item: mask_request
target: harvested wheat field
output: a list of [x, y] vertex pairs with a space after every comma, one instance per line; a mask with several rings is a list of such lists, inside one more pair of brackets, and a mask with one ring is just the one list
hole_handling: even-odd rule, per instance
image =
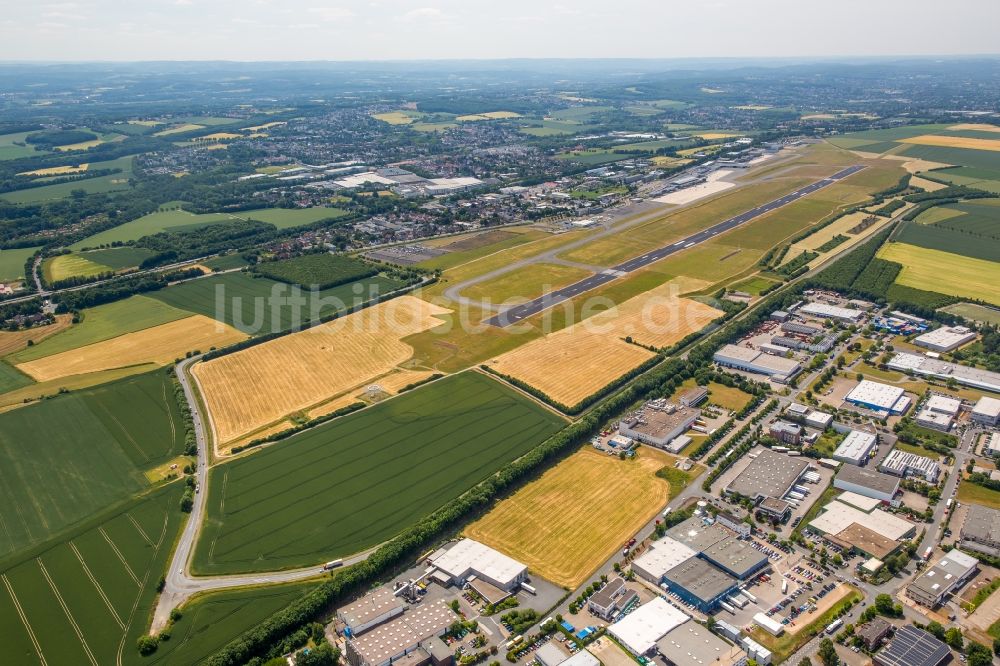
[[402, 296], [318, 326], [199, 364], [193, 370], [210, 414], [217, 442], [225, 443], [293, 413], [317, 406], [329, 399], [381, 376], [412, 356], [413, 349], [400, 339], [443, 323], [433, 315], [451, 312], [412, 296]]
[[56, 333], [69, 327], [72, 322], [72, 315], [63, 314], [55, 316], [55, 322], [48, 325], [30, 328], [17, 331], [0, 331], [0, 356], [5, 356], [27, 347], [29, 341], [35, 344]]
[[553, 400], [567, 406], [572, 406], [606, 386], [653, 356], [653, 352], [623, 340], [628, 336], [640, 344], [656, 347], [668, 347], [693, 332], [700, 330], [723, 313], [707, 305], [678, 295], [681, 288], [690, 291], [691, 281], [686, 281], [682, 288], [677, 281], [671, 281], [579, 323], [528, 343], [489, 362], [489, 367], [497, 372], [514, 377], [543, 392]]
[[663, 508], [669, 497], [669, 483], [655, 474], [658, 470], [673, 463], [674, 458], [648, 447], [642, 447], [636, 460], [623, 461], [588, 448], [581, 450], [498, 504], [484, 517], [466, 528], [465, 535], [482, 542], [528, 565], [531, 571], [554, 583], [574, 589]]
[[201, 314], [185, 318], [20, 364], [18, 368], [40, 382], [69, 376], [149, 363], [165, 365], [193, 350], [207, 351], [212, 347], [222, 347], [245, 339], [247, 335]]
[[979, 150], [996, 151], [1000, 151], [1000, 139], [987, 139], [967, 137], [932, 135], [923, 135], [898, 140], [902, 143], [933, 146]]
[[921, 188], [929, 192], [934, 192], [949, 186], [946, 184], [933, 181], [917, 176], [913, 176], [910, 180], [910, 185], [912, 186]]
[[31, 171], [21, 172], [17, 174], [23, 176], [42, 177], [78, 174], [87, 171], [89, 167], [89, 163], [84, 163], [77, 166], [63, 166], [44, 168]]
[[1000, 132], [1000, 126], [981, 123], [960, 123], [962, 124], [953, 125], [948, 128], [950, 130], [970, 130], [977, 131]]

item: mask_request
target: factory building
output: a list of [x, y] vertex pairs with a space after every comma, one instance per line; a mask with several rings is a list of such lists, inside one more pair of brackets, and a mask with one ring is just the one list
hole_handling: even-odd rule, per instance
[[899, 352], [894, 355], [887, 365], [892, 370], [924, 376], [934, 377], [945, 380], [952, 379], [959, 384], [1000, 394], [1000, 373], [992, 372], [987, 370], [965, 366], [907, 352]]
[[790, 456], [764, 448], [749, 464], [724, 490], [727, 494], [739, 494], [759, 502], [765, 497], [784, 498], [799, 481], [810, 465], [804, 458]]
[[694, 622], [687, 622], [669, 632], [656, 643], [657, 650], [670, 666], [746, 666], [748, 658], [742, 649], [723, 640], [701, 625]]
[[[915, 524], [878, 508], [868, 512], [834, 499], [824, 507], [823, 512], [809, 523], [810, 528], [825, 535], [838, 536], [845, 530], [856, 524], [876, 534], [895, 542], [911, 537], [917, 532]], [[878, 556], [875, 552], [870, 555]]]
[[834, 487], [886, 502], [891, 502], [899, 490], [900, 480], [892, 476], [872, 470], [851, 465], [845, 465], [838, 472], [834, 479]]
[[876, 435], [863, 431], [851, 430], [833, 453], [833, 459], [842, 462], [859, 466], [866, 464], [875, 450], [877, 450], [878, 442]]
[[940, 466], [938, 462], [927, 457], [897, 449], [893, 449], [879, 465], [879, 470], [886, 473], [903, 478], [916, 476], [929, 483], [936, 484], [940, 474]]
[[618, 621], [608, 626], [607, 631], [622, 645], [636, 657], [650, 656], [658, 641], [672, 630], [688, 621], [690, 617], [660, 597], [656, 597]]
[[730, 513], [721, 510], [716, 516], [716, 522], [744, 537], [750, 536], [752, 529], [751, 525], [739, 519]]
[[619, 434], [655, 447], [676, 453], [683, 449], [684, 443], [675, 441], [701, 416], [700, 410], [695, 408], [675, 405], [663, 399], [658, 399], [647, 403], [633, 415], [622, 420], [619, 424]]
[[685, 407], [696, 407], [707, 400], [709, 393], [708, 388], [704, 386], [697, 386], [682, 393], [678, 396], [678, 402]]
[[988, 396], [984, 396], [978, 400], [972, 411], [971, 419], [975, 422], [987, 425], [994, 426], [1000, 421], [1000, 400]]
[[346, 657], [351, 666], [386, 666], [407, 656], [407, 666], [422, 666], [426, 664], [450, 663], [451, 652], [438, 638], [445, 634], [456, 617], [442, 599], [434, 602], [426, 602], [413, 607], [408, 607], [405, 612], [391, 620], [369, 629], [360, 635], [348, 635], [346, 642]]
[[627, 588], [623, 579], [619, 577], [611, 580], [588, 600], [588, 607], [591, 612], [606, 620], [610, 620], [622, 610], [626, 608], [638, 599], [638, 594], [634, 591]]
[[931, 394], [914, 420], [922, 426], [947, 432], [951, 427], [961, 408], [961, 401], [952, 397], [939, 394]]
[[863, 408], [878, 412], [885, 412], [891, 414], [903, 414], [908, 408], [911, 400], [904, 395], [905, 392], [903, 388], [867, 380], [863, 380], [846, 395], [845, 400], [850, 403]]
[[951, 351], [976, 339], [977, 335], [975, 331], [963, 326], [949, 327], [945, 326], [925, 333], [913, 339], [913, 344], [939, 353]]
[[906, 588], [906, 595], [918, 603], [932, 609], [940, 605], [948, 595], [960, 588], [974, 576], [978, 570], [978, 560], [971, 556], [954, 548], [931, 567], [927, 569]]
[[780, 329], [784, 332], [810, 336], [813, 337], [823, 332], [823, 328], [817, 326], [790, 321], [786, 321], [781, 324]]
[[1000, 433], [996, 432], [985, 434], [982, 449], [983, 454], [993, 457], [1000, 456]]
[[755, 549], [747, 542], [734, 537], [730, 537], [705, 548], [701, 553], [701, 557], [728, 574], [739, 580], [747, 580], [767, 567], [769, 563], [768, 556]]
[[721, 601], [738, 590], [739, 581], [701, 558], [692, 558], [669, 570], [663, 577], [669, 591], [675, 593], [686, 603], [690, 604], [702, 612], [709, 613], [715, 609]]
[[760, 351], [731, 344], [727, 344], [713, 355], [713, 360], [721, 366], [769, 376], [773, 380], [780, 383], [786, 383], [796, 376], [801, 370], [800, 364], [795, 360], [763, 353]]
[[669, 536], [665, 536], [651, 544], [645, 552], [633, 561], [631, 566], [633, 571], [642, 578], [655, 585], [659, 585], [668, 571], [678, 565], [697, 556], [697, 552], [685, 544], [674, 539]]
[[434, 574], [439, 581], [463, 586], [473, 575], [477, 581], [481, 581], [509, 593], [525, 580], [527, 573], [527, 566], [479, 542], [469, 539], [462, 539], [449, 549], [441, 549], [430, 556], [431, 564], [439, 570]]
[[358, 635], [403, 613], [405, 604], [403, 600], [386, 587], [379, 587], [352, 603], [337, 610], [337, 616], [344, 624], [351, 635]]
[[1000, 557], [1000, 511], [990, 508], [974, 504], [969, 504], [965, 521], [960, 532], [961, 548], [981, 552], [992, 557]]
[[816, 302], [810, 302], [803, 306], [798, 311], [799, 313], [819, 318], [828, 319], [845, 323], [856, 324], [860, 322], [864, 315], [863, 311], [855, 309], [844, 308]]
[[833, 421], [833, 415], [825, 412], [813, 409], [807, 406], [796, 403], [792, 403], [787, 408], [785, 412], [786, 417], [795, 419], [803, 423], [807, 426], [823, 430], [829, 427]]

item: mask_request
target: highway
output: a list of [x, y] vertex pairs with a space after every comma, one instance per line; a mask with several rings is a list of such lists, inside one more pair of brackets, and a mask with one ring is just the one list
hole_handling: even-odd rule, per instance
[[566, 287], [554, 291], [526, 303], [508, 308], [486, 321], [489, 325], [500, 328], [509, 326], [581, 294], [590, 291], [680, 251], [685, 250], [737, 227], [760, 216], [773, 211], [865, 169], [864, 165], [854, 165], [774, 200], [756, 207], [705, 229], [672, 244], [633, 258]]

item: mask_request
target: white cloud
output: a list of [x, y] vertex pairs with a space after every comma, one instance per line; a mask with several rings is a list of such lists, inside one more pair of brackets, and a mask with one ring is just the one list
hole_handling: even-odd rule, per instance
[[431, 7], [422, 7], [408, 11], [402, 17], [407, 20], [438, 20], [445, 17], [444, 13], [439, 8]]
[[354, 17], [354, 12], [348, 8], [336, 7], [313, 7], [308, 9], [308, 12], [316, 16], [319, 20], [328, 21], [340, 21]]

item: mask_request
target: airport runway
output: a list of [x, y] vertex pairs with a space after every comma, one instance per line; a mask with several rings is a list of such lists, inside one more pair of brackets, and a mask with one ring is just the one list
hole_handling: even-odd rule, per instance
[[805, 196], [850, 176], [865, 168], [863, 165], [854, 165], [772, 201], [744, 212], [672, 244], [631, 259], [570, 285], [523, 304], [509, 308], [485, 321], [490, 325], [502, 328], [518, 322], [574, 297], [608, 283], [675, 253], [692, 247]]

